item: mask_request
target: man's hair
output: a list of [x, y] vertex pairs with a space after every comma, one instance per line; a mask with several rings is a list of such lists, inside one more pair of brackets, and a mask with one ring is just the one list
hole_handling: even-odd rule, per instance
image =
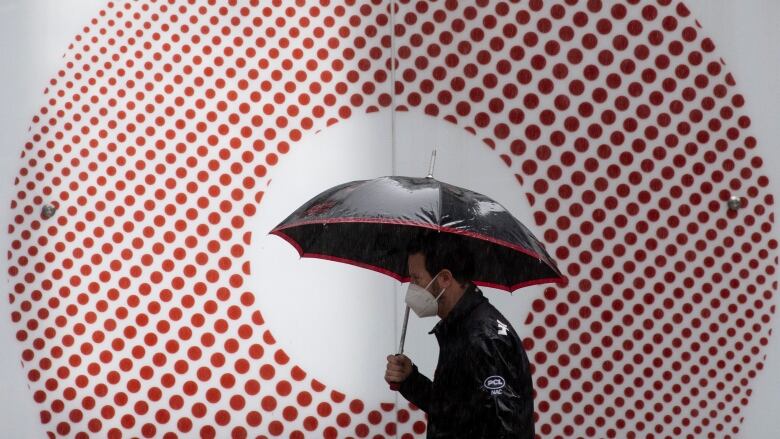
[[469, 238], [456, 235], [434, 231], [425, 231], [407, 245], [407, 255], [420, 254], [425, 255], [425, 267], [430, 275], [434, 276], [442, 270], [448, 269], [456, 280], [462, 285], [473, 280], [475, 269], [474, 255], [465, 243]]

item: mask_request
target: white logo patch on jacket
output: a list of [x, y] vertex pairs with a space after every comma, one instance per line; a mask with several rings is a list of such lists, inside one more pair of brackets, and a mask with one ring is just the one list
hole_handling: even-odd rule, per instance
[[497, 319], [498, 329], [498, 334], [501, 335], [507, 335], [508, 325], [498, 320]]
[[502, 390], [505, 386], [506, 382], [504, 378], [496, 375], [497, 376], [491, 376], [485, 379], [483, 384], [484, 388], [490, 391], [491, 395], [498, 395], [502, 394]]

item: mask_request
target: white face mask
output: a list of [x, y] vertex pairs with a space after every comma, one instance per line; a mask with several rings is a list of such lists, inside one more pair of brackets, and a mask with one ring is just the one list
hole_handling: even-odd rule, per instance
[[438, 300], [446, 289], [447, 288], [442, 289], [438, 296], [434, 297], [426, 290], [434, 281], [438, 275], [438, 273], [429, 283], [425, 288], [421, 287], [413, 282], [410, 282], [405, 298], [405, 302], [415, 313], [419, 318], [435, 316], [438, 311]]

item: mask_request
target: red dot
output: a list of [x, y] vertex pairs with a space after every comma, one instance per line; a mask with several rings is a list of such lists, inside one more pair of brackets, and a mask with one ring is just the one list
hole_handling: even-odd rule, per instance
[[265, 396], [261, 401], [261, 407], [266, 411], [273, 411], [276, 407], [277, 403], [275, 398], [271, 396]]
[[282, 434], [284, 430], [284, 425], [279, 421], [274, 421], [270, 422], [268, 429], [269, 429], [269, 433], [274, 436], [278, 436]]

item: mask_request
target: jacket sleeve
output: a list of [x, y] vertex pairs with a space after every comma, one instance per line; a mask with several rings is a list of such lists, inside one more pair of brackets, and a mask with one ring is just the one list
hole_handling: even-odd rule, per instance
[[420, 373], [416, 365], [413, 365], [413, 370], [406, 380], [401, 383], [399, 390], [402, 395], [410, 402], [422, 410], [427, 413], [429, 408], [432, 383], [427, 377]]
[[470, 437], [491, 438], [533, 438], [533, 399], [530, 366], [521, 346], [515, 346], [517, 342], [508, 337], [504, 339], [480, 333], [472, 338], [473, 353], [469, 358], [472, 374], [468, 394], [469, 406], [474, 408], [469, 425], [474, 426]]

